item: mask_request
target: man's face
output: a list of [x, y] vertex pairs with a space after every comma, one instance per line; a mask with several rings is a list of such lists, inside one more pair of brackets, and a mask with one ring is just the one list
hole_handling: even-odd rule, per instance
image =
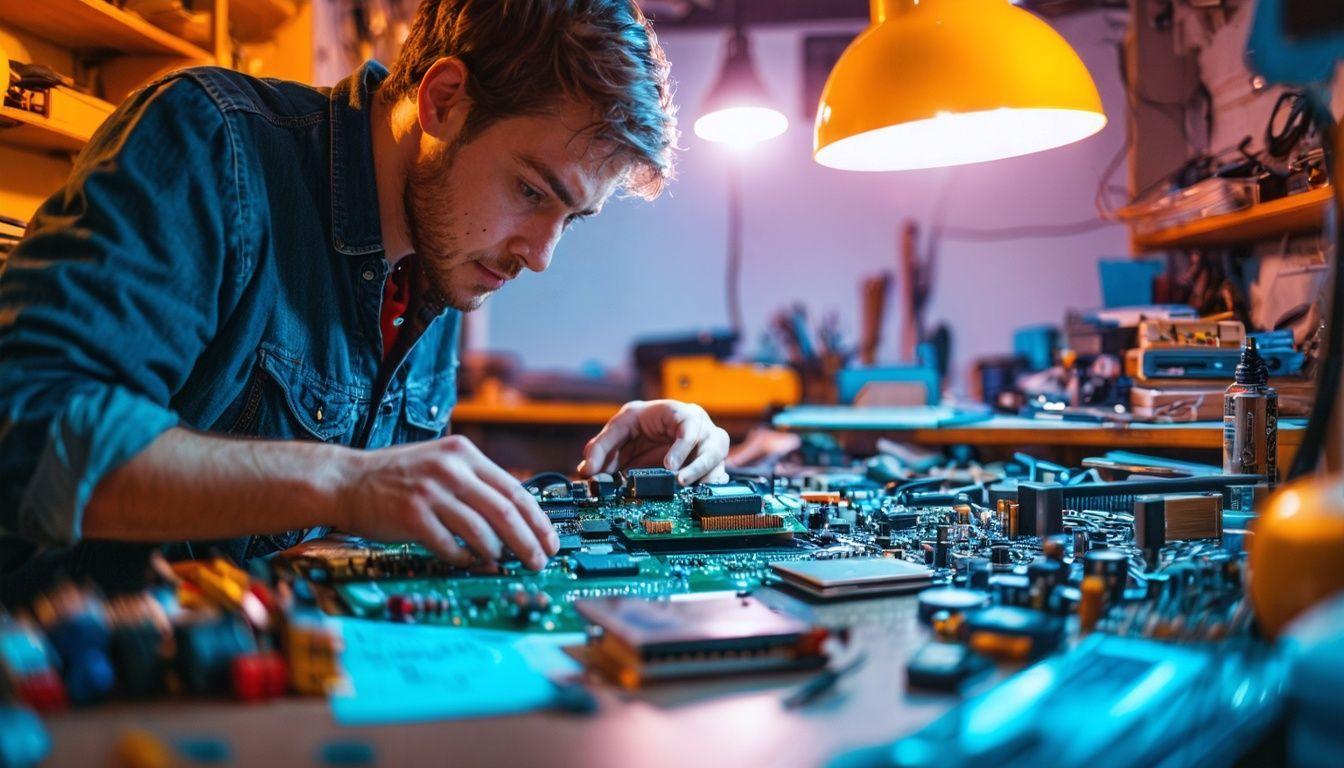
[[491, 124], [465, 142], [435, 142], [410, 166], [404, 192], [407, 226], [415, 253], [429, 283], [455, 308], [466, 312], [478, 308], [485, 298], [526, 268], [539, 273], [547, 268], [560, 235], [573, 221], [596, 214], [615, 186], [622, 170], [618, 163], [604, 160], [604, 152], [579, 131], [592, 119], [583, 109], [571, 108], [544, 115], [505, 118]]

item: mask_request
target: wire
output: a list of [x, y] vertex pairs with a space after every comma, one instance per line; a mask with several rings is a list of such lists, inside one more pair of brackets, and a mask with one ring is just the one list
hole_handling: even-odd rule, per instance
[[570, 481], [568, 477], [562, 473], [553, 471], [540, 473], [529, 478], [522, 483], [523, 487], [531, 489], [542, 490], [546, 488], [562, 484], [568, 486]]
[[727, 229], [728, 247], [726, 270], [726, 297], [729, 318], [733, 331], [740, 336], [743, 331], [741, 304], [741, 276], [743, 231], [742, 224], [742, 199], [739, 169], [735, 163], [730, 163], [728, 169], [729, 203]]

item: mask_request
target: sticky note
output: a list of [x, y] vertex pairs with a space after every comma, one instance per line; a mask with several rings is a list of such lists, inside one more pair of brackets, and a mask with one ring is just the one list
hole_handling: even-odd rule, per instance
[[344, 647], [340, 660], [348, 683], [330, 697], [333, 714], [341, 725], [369, 725], [510, 714], [548, 707], [556, 701], [557, 690], [550, 678], [574, 673], [578, 666], [556, 649], [561, 642], [573, 642], [578, 636], [572, 634], [538, 637], [497, 631], [401, 624], [345, 618], [335, 620], [343, 635]]

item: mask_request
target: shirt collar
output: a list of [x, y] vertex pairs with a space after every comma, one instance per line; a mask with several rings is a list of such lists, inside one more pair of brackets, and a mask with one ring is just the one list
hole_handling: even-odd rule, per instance
[[383, 251], [371, 133], [371, 102], [379, 85], [388, 75], [388, 70], [376, 61], [370, 60], [334, 87], [330, 95], [330, 163], [332, 242], [334, 250], [349, 255], [364, 255]]

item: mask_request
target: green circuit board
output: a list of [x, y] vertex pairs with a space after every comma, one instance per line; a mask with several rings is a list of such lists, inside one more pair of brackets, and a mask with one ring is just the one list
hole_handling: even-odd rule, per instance
[[[811, 557], [809, 550], [787, 549], [743, 552], [660, 555], [591, 554], [585, 551], [555, 559], [541, 573], [509, 568], [500, 575], [467, 574], [463, 575], [340, 581], [333, 587], [353, 615], [365, 618], [389, 618], [389, 603], [394, 596], [428, 608], [415, 611], [408, 620], [427, 624], [538, 632], [582, 631], [585, 624], [573, 609], [576, 600], [605, 597], [659, 597], [696, 592], [728, 591], [741, 592], [754, 590], [769, 577], [769, 563]], [[576, 567], [584, 559], [635, 565], [639, 573], [632, 575], [585, 575]]]

